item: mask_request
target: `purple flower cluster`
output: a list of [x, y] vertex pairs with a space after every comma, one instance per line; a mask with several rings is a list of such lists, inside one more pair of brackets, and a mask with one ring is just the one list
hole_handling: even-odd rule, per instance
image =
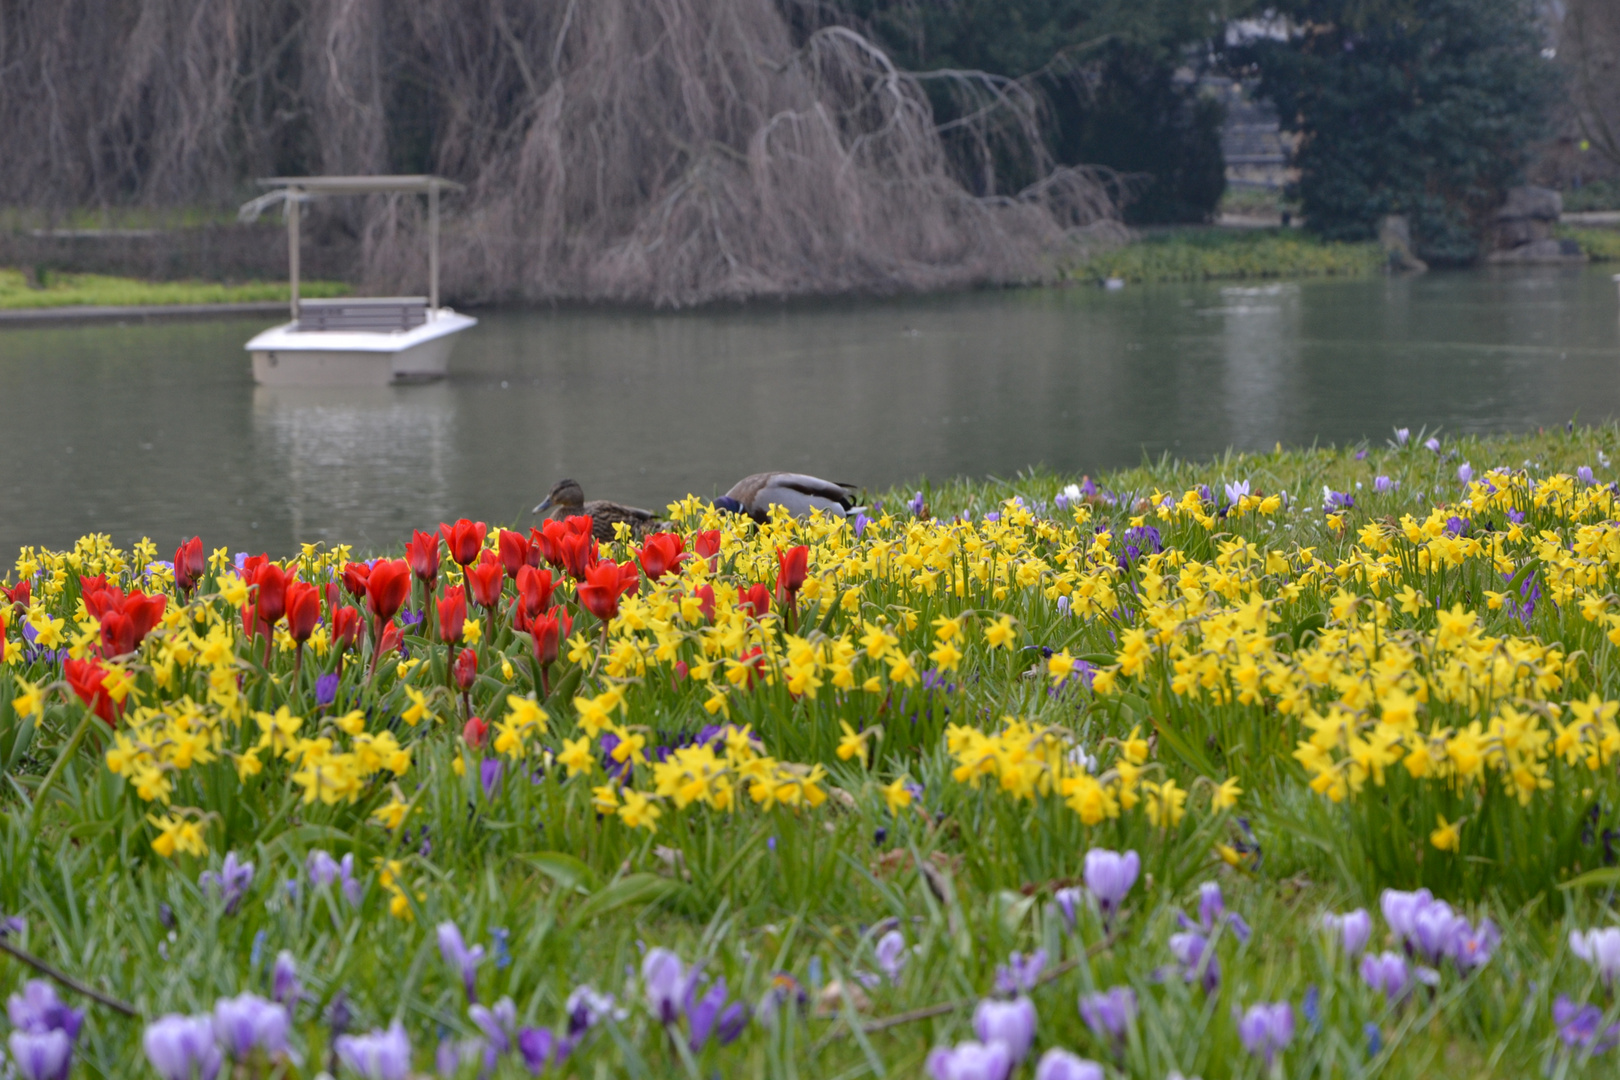
[[222, 998], [216, 1002], [212, 1015], [188, 1016], [168, 1013], [147, 1026], [143, 1035], [143, 1047], [150, 1063], [164, 1080], [210, 1080], [218, 1074], [225, 1060], [242, 1062], [260, 1054], [268, 1058], [287, 1055], [291, 1016], [285, 1006], [246, 992], [234, 998]]
[[1268, 1067], [1272, 1064], [1274, 1057], [1288, 1046], [1294, 1035], [1294, 1019], [1292, 1006], [1287, 1002], [1253, 1004], [1243, 1015], [1238, 1025], [1240, 1039], [1248, 1052], [1257, 1057], [1263, 1057]]
[[15, 1070], [25, 1080], [65, 1080], [71, 1068], [74, 1047], [85, 1014], [61, 1002], [50, 984], [42, 980], [32, 980], [25, 984], [22, 994], [12, 994], [7, 1000], [7, 1014], [13, 1029], [8, 1038], [8, 1045]]
[[1198, 982], [1207, 994], [1218, 991], [1221, 977], [1219, 961], [1212, 946], [1211, 939], [1218, 927], [1224, 926], [1241, 942], [1247, 942], [1252, 931], [1241, 915], [1226, 910], [1219, 884], [1207, 881], [1200, 887], [1198, 916], [1196, 921], [1178, 911], [1178, 921], [1182, 931], [1171, 935], [1168, 943], [1170, 950], [1180, 969], [1181, 977], [1189, 982]]
[[1620, 973], [1620, 928], [1611, 927], [1582, 931], [1570, 931], [1569, 945], [1572, 952], [1595, 970], [1606, 986], [1612, 987]]
[[1125, 986], [1116, 986], [1106, 991], [1081, 995], [1079, 1002], [1079, 1011], [1082, 1019], [1095, 1034], [1112, 1042], [1117, 1049], [1123, 1047], [1130, 1025], [1137, 1015], [1137, 999], [1133, 990]]
[[1330, 934], [1336, 936], [1345, 953], [1352, 957], [1360, 955], [1366, 947], [1371, 936], [1372, 922], [1369, 913], [1364, 909], [1357, 909], [1346, 914], [1325, 913], [1320, 918], [1319, 925]]
[[874, 954], [879, 968], [891, 983], [898, 983], [907, 959], [905, 938], [899, 930], [890, 930], [881, 936], [874, 947]]
[[334, 1040], [333, 1049], [338, 1059], [348, 1069], [364, 1080], [405, 1080], [409, 1076], [412, 1053], [411, 1044], [400, 1022], [396, 1021], [387, 1029], [375, 1029], [363, 1035], [340, 1035]]
[[1409, 954], [1435, 965], [1449, 959], [1462, 974], [1486, 964], [1500, 941], [1500, 935], [1493, 921], [1487, 917], [1476, 926], [1443, 901], [1436, 900], [1426, 888], [1412, 892], [1385, 890], [1381, 898], [1380, 905], [1386, 921]]
[[1566, 995], [1560, 995], [1553, 1004], [1553, 1018], [1560, 1037], [1568, 1047], [1581, 1049], [1590, 1054], [1604, 1053], [1620, 1043], [1620, 1023], [1612, 1024], [1605, 1028], [1602, 1024], [1603, 1011], [1595, 1005], [1576, 1006]]
[[311, 852], [306, 861], [306, 871], [313, 887], [320, 888], [328, 887], [339, 881], [341, 891], [350, 906], [359, 906], [363, 895], [362, 887], [354, 876], [354, 857], [352, 853], [344, 855], [341, 861], [336, 860], [326, 851], [318, 849]]
[[1026, 957], [1018, 952], [1011, 953], [1007, 964], [998, 966], [995, 975], [995, 992], [1009, 996], [1027, 992], [1036, 987], [1047, 962], [1047, 952], [1043, 949], [1038, 949]]
[[687, 969], [678, 956], [670, 950], [655, 947], [643, 958], [642, 969], [643, 992], [650, 1011], [667, 1029], [685, 1017], [689, 1044], [694, 1053], [701, 1052], [713, 1037], [723, 1046], [733, 1042], [746, 1028], [751, 1015], [744, 1003], [730, 1001], [725, 978], [718, 979], [699, 997], [698, 991], [703, 981], [698, 968]]
[[1121, 537], [1122, 549], [1119, 558], [1120, 569], [1128, 571], [1144, 555], [1161, 553], [1163, 549], [1161, 535], [1155, 527], [1144, 525], [1128, 528]]
[[254, 863], [241, 861], [234, 852], [228, 852], [220, 871], [205, 871], [199, 876], [198, 883], [203, 892], [223, 900], [225, 914], [234, 914], [241, 900], [252, 883], [254, 876]]

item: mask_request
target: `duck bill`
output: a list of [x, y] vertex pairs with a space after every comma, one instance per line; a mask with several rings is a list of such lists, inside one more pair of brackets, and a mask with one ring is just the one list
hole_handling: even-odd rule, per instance
[[532, 514], [538, 514], [547, 510], [553, 505], [552, 498], [548, 495], [544, 500], [531, 511]]

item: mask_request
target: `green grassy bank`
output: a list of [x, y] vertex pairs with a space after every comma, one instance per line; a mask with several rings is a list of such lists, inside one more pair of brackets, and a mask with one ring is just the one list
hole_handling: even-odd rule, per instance
[[[234, 284], [195, 281], [155, 282], [94, 274], [40, 272], [32, 283], [22, 270], [0, 268], [0, 310], [51, 308], [75, 306], [154, 306], [216, 304], [282, 301], [290, 297], [287, 283], [253, 282]], [[301, 282], [301, 295], [311, 298], [345, 297], [351, 290], [346, 283], [320, 281]]]
[[1296, 229], [1239, 229], [1199, 228], [1147, 235], [1127, 246], [1092, 259], [1073, 272], [1076, 279], [1100, 281], [1116, 277], [1132, 284], [1200, 281], [1204, 280], [1321, 277], [1366, 277], [1381, 271], [1385, 259], [1377, 243], [1330, 243]]

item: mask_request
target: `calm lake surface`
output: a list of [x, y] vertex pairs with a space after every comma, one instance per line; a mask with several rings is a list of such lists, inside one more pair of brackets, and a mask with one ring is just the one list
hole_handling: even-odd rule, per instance
[[1090, 473], [1164, 453], [1196, 457], [1236, 448], [1385, 438], [1393, 425], [1488, 433], [1620, 416], [1620, 305], [1608, 271], [1592, 268], [1469, 272], [1355, 282], [1008, 291], [892, 300], [742, 307], [670, 314], [587, 311], [491, 311], [460, 341], [448, 382], [429, 386], [303, 393], [254, 387], [242, 345], [264, 322], [229, 320], [0, 330], [0, 567], [22, 543], [63, 547], [87, 531], [109, 532], [121, 545], [150, 534], [164, 552], [195, 532], [210, 546], [287, 554], [297, 540], [349, 541], [364, 549], [399, 543], [408, 530], [461, 516], [517, 523], [560, 476], [579, 478], [588, 494], [657, 508], [688, 491], [713, 496], [748, 472], [790, 468], [879, 489], [921, 477], [1008, 475], [1030, 464]]

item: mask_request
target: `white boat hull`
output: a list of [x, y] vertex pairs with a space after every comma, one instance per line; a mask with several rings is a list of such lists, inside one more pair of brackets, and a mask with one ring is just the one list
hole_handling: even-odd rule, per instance
[[428, 322], [411, 330], [392, 332], [352, 331], [296, 331], [292, 322], [266, 330], [248, 342], [255, 382], [268, 386], [376, 386], [441, 379], [447, 376], [450, 355], [458, 333], [477, 324], [477, 319], [443, 308], [431, 312]]

